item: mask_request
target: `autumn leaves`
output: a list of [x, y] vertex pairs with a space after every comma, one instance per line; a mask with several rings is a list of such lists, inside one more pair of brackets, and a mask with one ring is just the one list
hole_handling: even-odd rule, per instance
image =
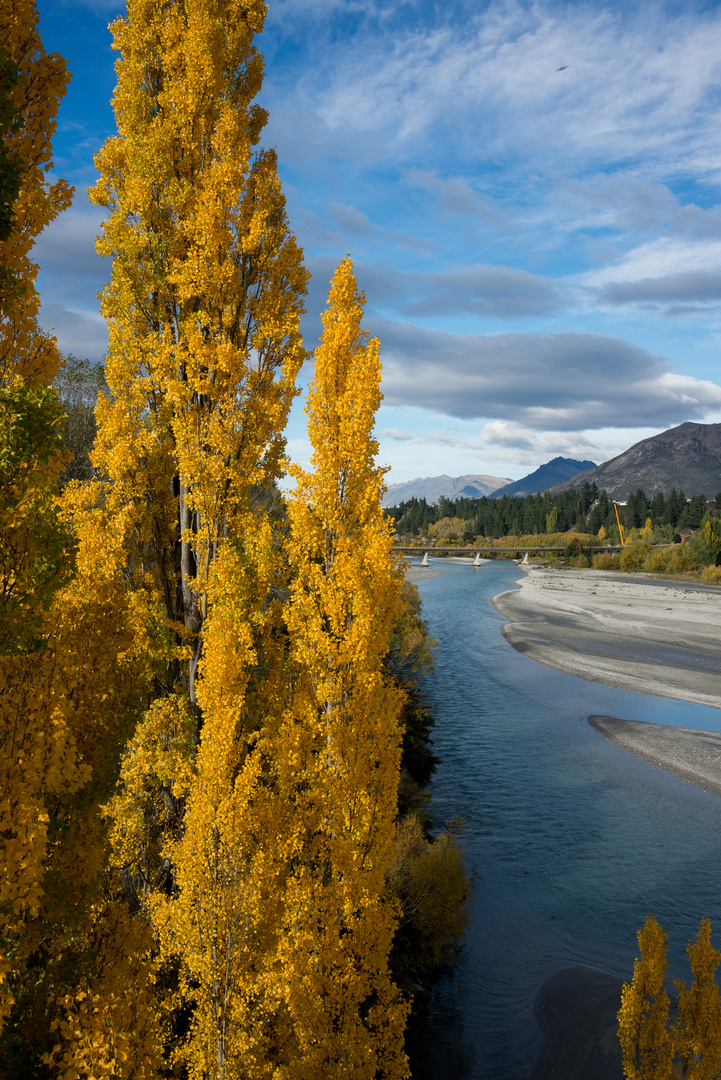
[[383, 472], [375, 464], [374, 418], [380, 399], [378, 346], [361, 328], [363, 304], [347, 257], [334, 276], [307, 409], [314, 452], [311, 471], [295, 470], [296, 488], [285, 507], [275, 485], [285, 467], [283, 432], [304, 353], [299, 330], [307, 277], [286, 213], [273, 153], [257, 148], [266, 113], [253, 102], [263, 75], [255, 38], [265, 19], [264, 4], [222, 0], [165, 4], [133, 0], [113, 28], [120, 59], [114, 103], [118, 132], [97, 156], [100, 177], [91, 197], [108, 211], [98, 249], [113, 258], [112, 277], [101, 298], [110, 338], [91, 480], [70, 482], [58, 497], [57, 404], [49, 387], [58, 364], [54, 343], [35, 330], [34, 268], [26, 258], [36, 234], [68, 201], [67, 185], [44, 181], [54, 112], [67, 80], [62, 60], [44, 55], [32, 3], [14, 3], [2, 35], [25, 81], [6, 84], [27, 112], [17, 143], [24, 170], [13, 243], [3, 247], [3, 262], [21, 286], [6, 300], [2, 325], [3, 518], [17, 543], [4, 546], [5, 616], [16, 613], [17, 639], [4, 641], [0, 667], [0, 821], [4, 863], [0, 968], [1, 1077], [43, 1067], [63, 1080], [105, 1076], [125, 1080], [170, 1076], [224, 1080], [406, 1077], [403, 1035], [407, 1006], [389, 974], [388, 958], [399, 912], [386, 884], [394, 862], [402, 694], [382, 669], [403, 582], [380, 505]]

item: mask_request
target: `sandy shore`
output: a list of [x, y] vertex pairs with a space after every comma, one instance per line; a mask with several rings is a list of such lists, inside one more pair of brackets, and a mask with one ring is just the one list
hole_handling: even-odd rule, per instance
[[502, 631], [513, 647], [550, 667], [591, 680], [653, 695], [682, 699], [721, 709], [721, 588], [694, 583], [670, 582], [647, 577], [588, 570], [559, 570], [531, 566], [517, 589], [496, 595], [491, 602], [509, 621]]
[[721, 734], [639, 721], [631, 721], [613, 717], [592, 715], [588, 717], [589, 723], [604, 735], [623, 748], [681, 778], [717, 795], [721, 795]]
[[412, 583], [436, 576], [440, 574], [441, 570], [417, 566], [409, 566], [405, 573], [405, 579]]
[[[502, 632], [514, 647], [546, 665], [583, 678], [645, 693], [687, 700], [721, 709], [721, 589], [694, 583], [672, 582], [642, 576], [531, 567], [518, 588], [492, 598], [495, 608], [509, 620]], [[541, 987], [534, 1009], [545, 1041], [529, 1080], [621, 1080], [623, 1072], [615, 1018], [620, 1002], [621, 981], [603, 973], [578, 968], [560, 972]], [[635, 755], [717, 795], [721, 795], [721, 735], [671, 726], [590, 715], [589, 722], [601, 733]]]
[[[417, 563], [408, 566], [405, 576], [408, 581], [415, 582], [436, 576], [443, 572], [440, 563], [452, 563], [464, 565], [474, 565], [474, 557], [457, 557], [451, 556], [436, 560], [436, 567], [422, 567]], [[490, 561], [486, 559], [480, 559], [480, 565], [484, 564]]]

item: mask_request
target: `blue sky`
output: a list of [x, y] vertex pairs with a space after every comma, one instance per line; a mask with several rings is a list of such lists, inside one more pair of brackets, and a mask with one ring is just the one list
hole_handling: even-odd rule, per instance
[[[291, 220], [312, 275], [304, 328], [307, 347], [316, 345], [330, 277], [343, 254], [349, 251], [367, 298], [366, 325], [382, 342], [384, 402], [377, 419], [381, 461], [390, 466], [389, 483], [428, 475], [473, 473], [518, 478], [557, 454], [602, 462], [644, 437], [686, 420], [721, 422], [721, 8], [715, 4], [622, 5], [414, 0], [272, 0], [261, 44], [268, 65], [261, 100], [271, 113], [263, 142], [276, 147]], [[73, 78], [55, 136], [55, 170], [76, 185], [75, 203], [43, 236], [36, 247], [43, 303], [41, 321], [69, 352], [99, 360], [107, 343], [94, 294], [110, 274], [92, 247], [103, 214], [88, 204], [85, 190], [95, 179], [92, 155], [115, 128], [109, 102], [115, 82], [108, 24], [124, 7], [106, 0], [39, 0], [44, 47], [66, 56]], [[300, 402], [288, 430], [290, 455], [305, 464], [308, 448]]]

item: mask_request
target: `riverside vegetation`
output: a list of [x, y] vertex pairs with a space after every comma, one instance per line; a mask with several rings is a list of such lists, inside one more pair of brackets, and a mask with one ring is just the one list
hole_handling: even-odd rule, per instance
[[[283, 430], [304, 353], [298, 329], [307, 276], [286, 216], [273, 153], [258, 149], [265, 114], [254, 102], [263, 74], [255, 39], [266, 15], [263, 3], [199, 0], [164, 5], [134, 0], [113, 29], [121, 58], [115, 103], [118, 133], [101, 151], [94, 199], [108, 211], [100, 248], [114, 263], [102, 301], [111, 341], [103, 374], [59, 356], [54, 339], [39, 330], [32, 243], [73, 197], [65, 181], [48, 179], [55, 115], [69, 78], [61, 57], [44, 53], [31, 0], [0, 7], [0, 600], [0, 1077], [69, 1080], [287, 1080], [391, 1080], [409, 1075], [402, 1041], [410, 987], [452, 953], [465, 921], [466, 880], [455, 830], [428, 837], [431, 722], [415, 682], [431, 658], [417, 593], [406, 585], [380, 505], [382, 482], [372, 430], [379, 398], [378, 344], [361, 329], [363, 300], [346, 257], [333, 278], [308, 401], [311, 471], [295, 469], [296, 491], [284, 502], [275, 485], [285, 468]], [[642, 1063], [666, 1037], [653, 1012], [660, 991], [639, 984], [628, 1058]], [[691, 1042], [693, 1077], [711, 1076], [703, 1047]]]
[[[557, 549], [558, 555], [547, 551], [542, 558], [560, 558], [570, 566], [610, 570], [691, 576], [708, 583], [721, 582], [721, 492], [710, 504], [702, 494], [689, 499], [674, 489], [666, 499], [660, 491], [650, 501], [641, 489], [629, 494], [627, 504], [617, 506], [626, 544], [620, 552], [594, 550], [620, 542], [615, 506], [604, 490], [599, 494], [593, 485], [586, 484], [580, 493], [570, 490], [559, 495], [545, 494], [518, 498], [441, 500], [436, 507], [416, 498], [385, 511], [395, 525], [397, 540], [416, 546], [481, 546], [500, 556], [514, 556], [522, 548], [548, 547]], [[689, 533], [682, 541], [679, 528]]]
[[[379, 344], [361, 328], [363, 301], [346, 256], [333, 276], [306, 409], [313, 454], [308, 472], [286, 463], [283, 430], [305, 353], [298, 329], [308, 277], [288, 222], [273, 153], [258, 147], [266, 113], [255, 103], [264, 67], [255, 43], [267, 10], [256, 0], [131, 1], [112, 29], [120, 58], [114, 105], [118, 131], [97, 156], [100, 177], [91, 198], [107, 211], [98, 250], [112, 258], [112, 277], [101, 298], [111, 342], [103, 371], [58, 353], [55, 340], [39, 330], [32, 245], [44, 226], [71, 203], [72, 191], [63, 180], [48, 180], [55, 116], [69, 78], [62, 58], [43, 50], [34, 2], [20, 0], [0, 7], [0, 166], [0, 636], [0, 1078], [257, 1080], [407, 1077], [404, 1029], [414, 985], [451, 957], [465, 926], [467, 884], [456, 828], [429, 835], [430, 719], [416, 684], [432, 653], [416, 590], [406, 584], [380, 504], [383, 475], [372, 430], [380, 396]], [[284, 501], [275, 484], [288, 468], [297, 486]]]

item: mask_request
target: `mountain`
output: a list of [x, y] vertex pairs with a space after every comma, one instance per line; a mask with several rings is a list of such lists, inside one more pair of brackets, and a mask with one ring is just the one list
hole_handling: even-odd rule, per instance
[[605, 489], [613, 499], [626, 499], [630, 493], [641, 487], [649, 498], [660, 490], [667, 496], [672, 488], [683, 489], [687, 496], [703, 494], [712, 500], [721, 489], [721, 424], [703, 424], [688, 422], [649, 438], [642, 440], [620, 455], [597, 467], [578, 474], [569, 481], [559, 483], [549, 489], [552, 495], [570, 489], [579, 490], [585, 482], [596, 482], [599, 491]]
[[441, 497], [455, 499], [464, 497], [475, 498], [490, 494], [500, 487], [510, 483], [510, 479], [480, 474], [467, 474], [456, 478], [445, 475], [435, 477], [419, 478], [403, 483], [389, 485], [381, 506], [390, 507], [413, 498], [425, 498], [429, 504], [436, 504]]
[[572, 479], [580, 472], [595, 468], [596, 464], [590, 460], [582, 461], [560, 457], [556, 457], [525, 477], [495, 490], [492, 494], [493, 499], [504, 495], [517, 496], [523, 496], [545, 492], [553, 486]]

